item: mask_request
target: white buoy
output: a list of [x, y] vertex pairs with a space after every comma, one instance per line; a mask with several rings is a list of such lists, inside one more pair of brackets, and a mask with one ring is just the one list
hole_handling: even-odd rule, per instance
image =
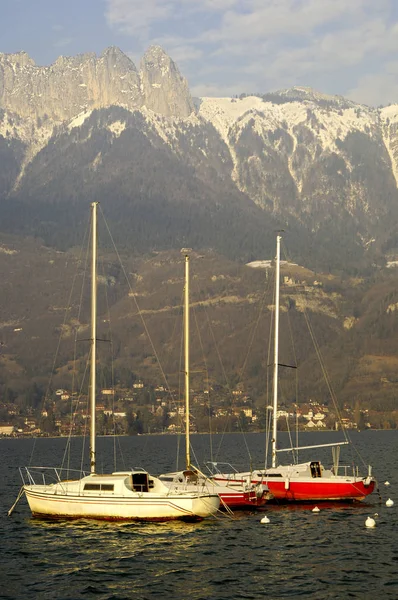
[[389, 480], [388, 482], [387, 480], [384, 484], [385, 486], [389, 486], [390, 484]]
[[270, 521], [268, 517], [266, 516], [264, 516], [261, 520], [260, 522], [264, 524], [266, 524], [270, 523]]
[[386, 501], [386, 506], [388, 507], [392, 507], [394, 505], [394, 501], [390, 498]]
[[374, 518], [370, 517], [368, 517], [365, 522], [365, 526], [369, 528], [372, 528], [376, 526], [376, 522]]
[[312, 512], [316, 513], [320, 512], [320, 511], [319, 507], [315, 506], [312, 510]]

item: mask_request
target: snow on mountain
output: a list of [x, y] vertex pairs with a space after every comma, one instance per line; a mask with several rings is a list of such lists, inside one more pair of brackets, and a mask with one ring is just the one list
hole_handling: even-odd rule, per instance
[[[65, 143], [77, 148], [94, 136], [103, 136], [106, 143], [112, 144], [118, 139], [133, 145], [133, 131], [138, 131], [155, 150], [177, 159], [214, 191], [220, 184], [243, 202], [252, 202], [283, 223], [294, 222], [314, 233], [349, 224], [347, 232], [363, 248], [368, 248], [368, 242], [392, 224], [398, 203], [398, 105], [376, 110], [339, 97], [323, 94], [309, 88], [297, 87], [263, 95], [237, 98], [200, 98], [195, 107], [185, 80], [174, 63], [159, 46], [153, 46], [145, 53], [138, 71], [130, 59], [116, 48], [107, 48], [99, 58], [93, 53], [75, 57], [60, 57], [51, 67], [39, 67], [24, 53], [0, 56], [0, 143], [20, 142], [24, 149], [12, 150], [19, 172], [10, 188], [10, 176], [5, 177], [7, 195], [22, 180], [27, 166], [41, 150], [46, 151], [49, 141], [55, 145], [60, 136], [66, 136]], [[103, 154], [99, 148], [97, 153], [93, 153], [92, 163], [96, 168]]]

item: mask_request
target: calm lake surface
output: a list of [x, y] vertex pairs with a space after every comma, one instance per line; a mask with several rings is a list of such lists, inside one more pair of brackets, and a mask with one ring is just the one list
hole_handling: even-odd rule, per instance
[[[313, 505], [295, 506], [268, 506], [260, 512], [236, 513], [234, 518], [220, 517], [193, 524], [173, 522], [160, 524], [45, 521], [31, 518], [25, 498], [21, 500], [11, 517], [6, 514], [16, 499], [21, 483], [18, 468], [25, 465], [60, 466], [66, 439], [0, 439], [1, 556], [0, 599], [130, 599], [174, 598], [198, 600], [303, 598], [307, 600], [384, 598], [394, 600], [398, 599], [398, 431], [365, 431], [351, 435], [356, 448], [365, 462], [373, 465], [373, 471], [378, 480], [381, 499], [376, 492], [361, 504], [320, 506], [320, 513], [312, 513]], [[102, 438], [98, 440], [98, 472], [114, 468], [114, 455], [123, 455], [124, 460], [118, 460], [117, 468], [144, 467], [155, 475], [175, 468], [178, 441], [176, 436], [140, 436], [120, 439]], [[192, 435], [195, 462], [202, 465], [206, 460], [228, 461], [240, 467], [249, 467], [249, 453], [254, 467], [264, 464], [264, 434], [230, 434], [223, 436]], [[339, 432], [312, 432], [299, 435], [301, 445], [337, 441]], [[325, 466], [331, 463], [331, 449], [321, 449], [310, 453], [323, 459]], [[82, 439], [75, 439], [72, 455], [78, 468]], [[375, 529], [365, 529], [365, 519], [377, 511], [378, 515]], [[342, 446], [340, 464], [352, 464], [352, 455]], [[388, 509], [384, 503], [390, 497], [396, 502], [394, 507]], [[267, 526], [259, 522], [265, 513], [271, 520]], [[310, 457], [303, 452], [299, 460], [306, 460]], [[281, 445], [288, 440], [281, 435]]]

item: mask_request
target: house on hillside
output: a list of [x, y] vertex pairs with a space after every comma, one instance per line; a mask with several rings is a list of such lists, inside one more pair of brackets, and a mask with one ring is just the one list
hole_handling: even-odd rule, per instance
[[0, 424], [0, 436], [10, 436], [14, 434], [15, 433], [15, 429], [13, 425], [5, 424]]

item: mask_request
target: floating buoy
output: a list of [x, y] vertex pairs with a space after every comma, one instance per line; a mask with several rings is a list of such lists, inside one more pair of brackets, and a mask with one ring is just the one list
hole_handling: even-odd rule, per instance
[[312, 510], [312, 512], [316, 513], [320, 512], [320, 511], [319, 507], [315, 506]]
[[261, 519], [261, 523], [266, 524], [270, 523], [270, 521], [268, 517], [266, 516], [265, 516]]
[[389, 486], [390, 484], [389, 480], [388, 482], [387, 480], [384, 484], [385, 486]]
[[390, 498], [386, 501], [386, 506], [388, 507], [392, 507], [394, 505], [394, 501]]
[[376, 526], [376, 522], [374, 518], [370, 517], [368, 517], [365, 522], [365, 526], [369, 528], [372, 528]]

